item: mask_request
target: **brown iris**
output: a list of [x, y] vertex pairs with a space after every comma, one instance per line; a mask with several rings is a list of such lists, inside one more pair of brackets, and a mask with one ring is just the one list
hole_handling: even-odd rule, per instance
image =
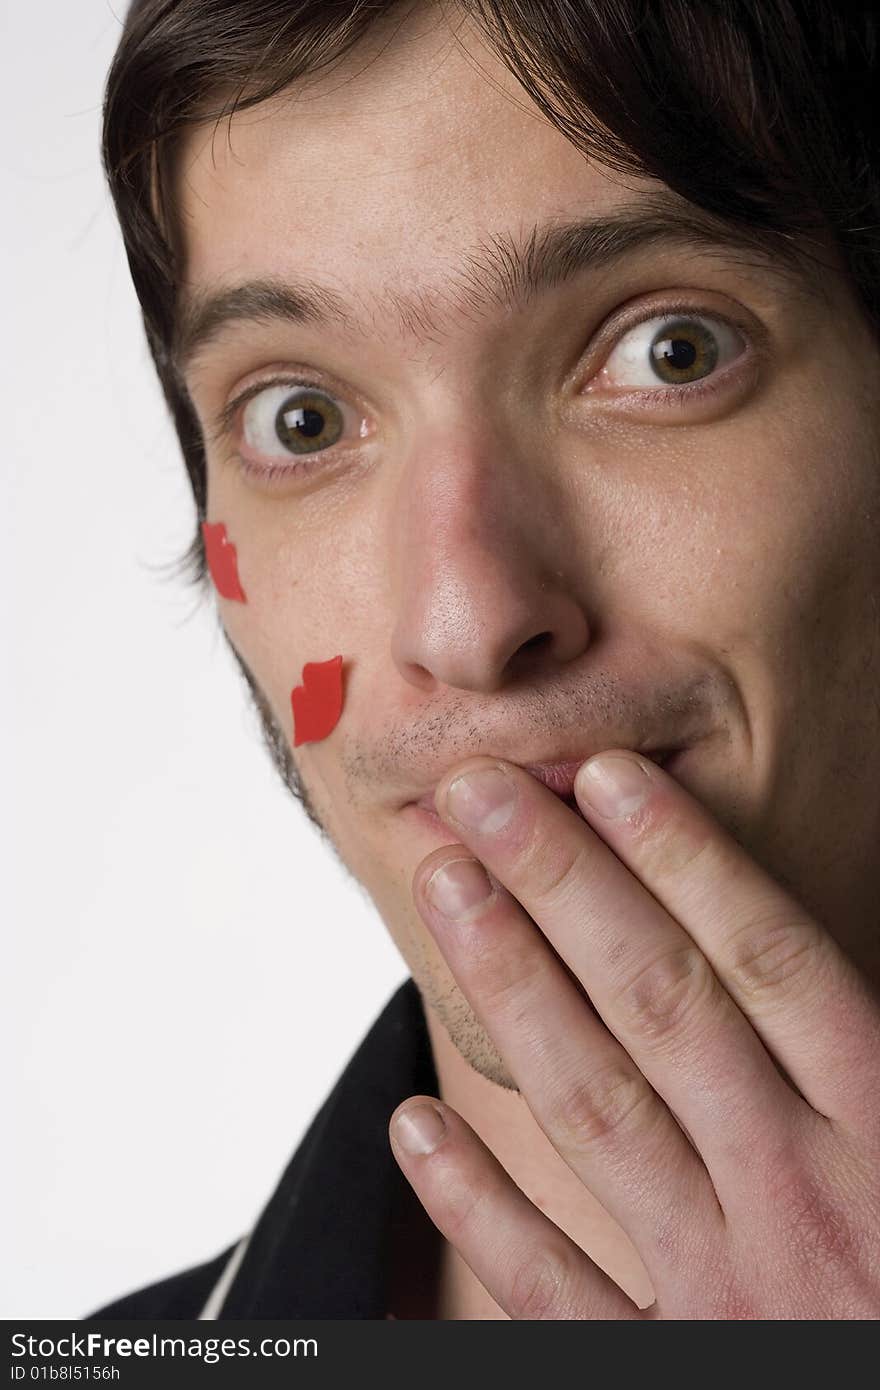
[[662, 381], [671, 384], [694, 380], [707, 375], [716, 367], [718, 359], [718, 349], [713, 334], [692, 320], [681, 319], [664, 324], [651, 343], [650, 352], [652, 366]]
[[301, 390], [281, 404], [276, 414], [274, 425], [277, 436], [284, 446], [299, 454], [314, 452], [331, 446], [336, 443], [342, 433], [344, 424], [341, 412], [326, 395], [320, 392], [309, 390]]

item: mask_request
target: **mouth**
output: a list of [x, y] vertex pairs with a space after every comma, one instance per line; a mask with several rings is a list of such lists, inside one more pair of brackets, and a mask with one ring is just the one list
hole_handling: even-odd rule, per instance
[[[546, 786], [566, 805], [576, 811], [580, 810], [573, 788], [576, 773], [586, 758], [557, 764], [524, 765], [524, 769]], [[665, 749], [637, 750], [640, 755], [647, 758], [674, 776], [680, 760], [687, 751], [684, 747]], [[417, 812], [423, 824], [426, 819], [432, 826], [448, 829], [434, 808], [434, 791], [432, 790], [418, 800], [407, 803], [404, 810]]]

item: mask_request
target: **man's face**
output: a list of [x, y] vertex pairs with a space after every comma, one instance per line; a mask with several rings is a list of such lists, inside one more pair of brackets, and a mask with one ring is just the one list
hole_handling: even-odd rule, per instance
[[[806, 293], [743, 255], [660, 243], [590, 268], [505, 308], [473, 263], [498, 237], [522, 245], [534, 229], [613, 213], [659, 183], [617, 177], [583, 158], [542, 115], [468, 24], [454, 33], [432, 8], [375, 33], [343, 63], [232, 119], [230, 141], [209, 122], [188, 136], [178, 165], [189, 295], [260, 277], [318, 281], [350, 306], [348, 327], [287, 322], [238, 323], [213, 340], [187, 368], [187, 385], [207, 438], [220, 411], [247, 387], [263, 383], [208, 446], [208, 514], [235, 542], [247, 604], [217, 599], [226, 632], [288, 740], [309, 806], [344, 863], [369, 892], [413, 975], [467, 1061], [504, 1086], [514, 1083], [455, 983], [410, 897], [417, 863], [456, 836], [411, 805], [457, 761], [480, 752], [525, 764], [584, 757], [604, 747], [689, 746], [678, 776], [777, 879], [794, 892], [875, 978], [880, 766], [878, 731], [878, 352], [843, 281], [827, 275], [824, 295]], [[307, 661], [345, 658], [343, 715], [328, 738], [292, 749], [291, 694]], [[309, 409], [290, 438], [276, 429], [283, 405]], [[236, 455], [280, 471], [272, 480], [245, 472]]]

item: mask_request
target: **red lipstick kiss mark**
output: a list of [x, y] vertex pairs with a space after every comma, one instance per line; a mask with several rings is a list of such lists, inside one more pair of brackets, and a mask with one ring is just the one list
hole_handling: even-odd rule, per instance
[[294, 688], [291, 694], [295, 736], [294, 747], [306, 742], [321, 740], [331, 733], [340, 718], [342, 703], [342, 655], [320, 663], [310, 662], [303, 665], [302, 676], [303, 684]]
[[218, 593], [225, 598], [247, 602], [246, 597], [240, 583], [237, 568], [236, 546], [227, 538], [225, 523], [214, 524], [202, 522], [202, 530], [209, 570]]

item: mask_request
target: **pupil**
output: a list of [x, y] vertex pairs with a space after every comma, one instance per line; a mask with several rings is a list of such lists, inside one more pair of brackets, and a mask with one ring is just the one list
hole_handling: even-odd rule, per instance
[[321, 433], [324, 426], [323, 417], [320, 412], [309, 408], [299, 408], [293, 411], [286, 412], [286, 419], [285, 423], [289, 422], [299, 433], [311, 438]]
[[697, 356], [697, 351], [693, 344], [682, 338], [666, 339], [655, 345], [655, 357], [660, 357], [677, 370], [685, 370], [693, 365]]

